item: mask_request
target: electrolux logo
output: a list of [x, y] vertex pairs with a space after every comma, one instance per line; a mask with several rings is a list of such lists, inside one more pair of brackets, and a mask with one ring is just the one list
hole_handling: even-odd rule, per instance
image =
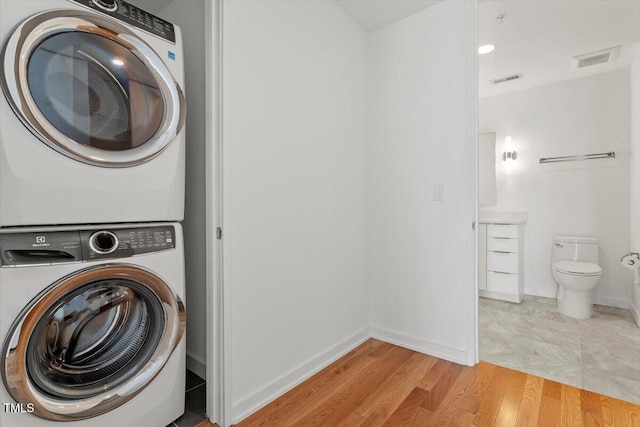
[[34, 413], [35, 408], [33, 403], [21, 404], [23, 403], [11, 403], [3, 402], [3, 409], [5, 413]]
[[49, 243], [46, 243], [46, 236], [42, 235], [39, 235], [35, 237], [35, 243], [31, 245], [33, 246], [31, 247], [45, 247], [50, 246]]

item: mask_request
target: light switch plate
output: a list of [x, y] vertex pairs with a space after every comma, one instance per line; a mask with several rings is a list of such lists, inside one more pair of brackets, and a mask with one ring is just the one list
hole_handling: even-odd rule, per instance
[[433, 201], [444, 201], [444, 184], [442, 183], [434, 183], [433, 186]]

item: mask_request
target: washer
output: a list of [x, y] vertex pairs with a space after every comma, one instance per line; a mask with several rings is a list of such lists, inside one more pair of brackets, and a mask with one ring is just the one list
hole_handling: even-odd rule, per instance
[[65, 427], [164, 426], [179, 418], [184, 411], [185, 369], [185, 333], [183, 238], [180, 223], [86, 227], [8, 228], [0, 230], [0, 341], [2, 345], [0, 401], [0, 425], [15, 427], [50, 427], [64, 421]]
[[178, 27], [121, 0], [1, 0], [0, 5], [0, 41], [2, 45], [0, 81], [4, 95], [0, 102], [0, 226], [166, 221], [181, 221], [184, 215], [184, 120], [185, 116], [183, 54], [181, 33]]

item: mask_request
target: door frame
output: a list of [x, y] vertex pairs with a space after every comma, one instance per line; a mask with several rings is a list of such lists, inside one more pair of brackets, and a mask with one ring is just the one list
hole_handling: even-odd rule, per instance
[[222, 232], [223, 228], [223, 199], [222, 105], [221, 89], [222, 85], [222, 0], [205, 1], [205, 17], [206, 95], [205, 116], [207, 120], [205, 134], [206, 178], [205, 190], [206, 204], [206, 310], [206, 412], [211, 422], [226, 427], [229, 413], [226, 409], [228, 392], [228, 358], [223, 349], [230, 349], [229, 345], [224, 345], [225, 330], [230, 323], [224, 321], [229, 314], [225, 309], [225, 296], [223, 290], [224, 265]]
[[472, 142], [472, 164], [470, 169], [472, 174], [473, 224], [473, 247], [474, 259], [473, 266], [474, 276], [473, 280], [474, 288], [469, 294], [469, 298], [474, 298], [467, 303], [471, 313], [471, 318], [467, 328], [467, 339], [468, 357], [467, 364], [472, 365], [479, 363], [479, 310], [478, 306], [479, 298], [479, 96], [478, 83], [479, 61], [477, 50], [479, 35], [479, 0], [474, 0], [471, 8], [471, 15], [467, 20], [467, 42], [467, 48], [471, 50], [467, 52], [468, 64], [466, 71], [468, 75], [467, 97], [469, 103], [466, 108], [468, 137]]

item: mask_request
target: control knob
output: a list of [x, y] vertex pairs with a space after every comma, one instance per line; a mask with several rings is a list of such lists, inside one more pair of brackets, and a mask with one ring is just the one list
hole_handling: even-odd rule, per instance
[[89, 239], [89, 243], [90, 249], [96, 253], [101, 254], [109, 254], [113, 252], [117, 249], [119, 242], [117, 236], [113, 233], [109, 231], [103, 230], [105, 231], [99, 231], [92, 234]]
[[92, 0], [93, 4], [106, 11], [112, 12], [116, 10], [118, 6], [116, 0]]

